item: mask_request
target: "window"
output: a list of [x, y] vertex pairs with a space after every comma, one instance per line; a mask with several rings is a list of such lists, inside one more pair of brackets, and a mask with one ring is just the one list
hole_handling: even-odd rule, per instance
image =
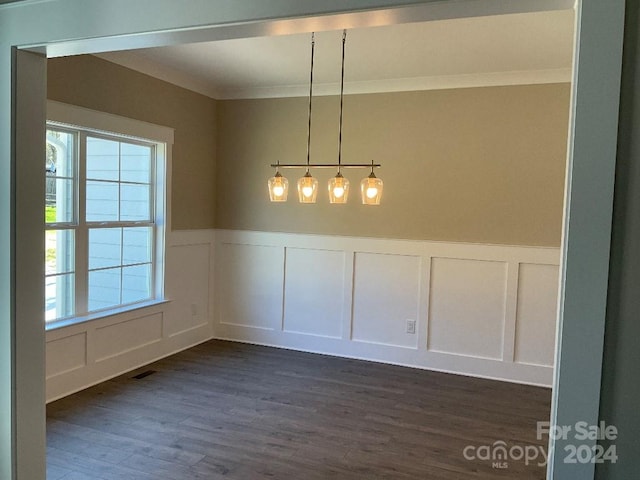
[[165, 143], [51, 122], [47, 126], [46, 148], [45, 247], [45, 297], [47, 322], [73, 318], [90, 318], [113, 309], [162, 298], [162, 276], [164, 227], [162, 223], [165, 193], [164, 170], [166, 148]]

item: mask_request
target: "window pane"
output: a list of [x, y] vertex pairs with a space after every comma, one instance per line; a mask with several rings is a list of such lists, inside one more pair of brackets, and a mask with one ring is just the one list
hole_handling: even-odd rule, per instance
[[123, 265], [129, 265], [139, 263], [151, 263], [152, 227], [132, 227], [123, 229]]
[[46, 176], [70, 177], [74, 177], [75, 168], [74, 161], [74, 134], [48, 129], [46, 139]]
[[89, 272], [88, 299], [88, 307], [89, 311], [93, 311], [115, 306], [121, 304], [121, 268], [116, 268]]
[[74, 221], [74, 181], [69, 179], [63, 179], [51, 177], [46, 177], [46, 184], [45, 221], [49, 223], [61, 222], [70, 223]]
[[75, 270], [75, 245], [74, 238], [76, 233], [72, 230], [49, 230], [45, 232], [45, 272], [47, 275], [63, 273], [69, 273]]
[[86, 157], [87, 179], [98, 180], [104, 180], [119, 181], [119, 159], [120, 151], [119, 142], [91, 137], [87, 137], [87, 150]]
[[119, 184], [117, 183], [94, 181], [87, 181], [86, 190], [86, 220], [91, 222], [118, 221], [119, 190]]
[[75, 274], [69, 274], [49, 276], [45, 277], [45, 320], [49, 321], [74, 315], [74, 308], [75, 302], [74, 298], [75, 280]]
[[137, 302], [151, 298], [151, 266], [148, 264], [122, 268], [122, 304]]
[[101, 268], [113, 267], [121, 265], [122, 245], [122, 228], [102, 228], [98, 229], [89, 229], [89, 270]]
[[125, 221], [140, 221], [151, 220], [150, 185], [126, 184], [121, 184], [120, 220]]
[[148, 185], [151, 181], [151, 147], [124, 143], [121, 143], [121, 181], [126, 182], [147, 183]]
[[[45, 250], [46, 314], [47, 321], [116, 307], [152, 298], [154, 293], [155, 228], [152, 224], [155, 218], [154, 203], [155, 194], [154, 175], [156, 150], [154, 145], [115, 135], [99, 134], [69, 127], [71, 133], [63, 132], [67, 127], [47, 127], [45, 222], [51, 230], [45, 230], [46, 246]], [[86, 236], [77, 234], [76, 223], [87, 222]], [[86, 258], [79, 263], [84, 271], [77, 272], [76, 247]], [[74, 299], [76, 288], [86, 296], [82, 299]], [[83, 306], [81, 311], [75, 311], [76, 300]], [[79, 146], [79, 139], [86, 143]]]

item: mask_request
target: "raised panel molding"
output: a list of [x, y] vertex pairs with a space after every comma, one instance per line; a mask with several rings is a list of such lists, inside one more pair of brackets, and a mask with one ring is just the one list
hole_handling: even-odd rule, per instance
[[47, 360], [46, 369], [46, 379], [65, 374], [84, 367], [87, 363], [86, 340], [86, 333], [83, 332], [65, 337], [48, 341], [46, 342], [46, 356]]
[[210, 278], [212, 249], [210, 243], [194, 243], [187, 245], [174, 245], [171, 249], [171, 254], [167, 260], [167, 272], [174, 272], [181, 271], [185, 273], [181, 275], [170, 275], [165, 278], [166, 297], [172, 300], [170, 308], [176, 314], [166, 316], [164, 326], [166, 336], [174, 336], [209, 323], [210, 317], [209, 293], [212, 289]]
[[94, 353], [96, 358], [96, 362], [101, 362], [106, 360], [152, 344], [161, 341], [163, 328], [163, 317], [162, 313], [157, 313], [124, 321], [96, 329], [94, 334], [95, 340]]
[[444, 258], [433, 258], [431, 262], [431, 282], [428, 339], [427, 343], [429, 351], [501, 360], [503, 356], [503, 336], [505, 320], [507, 263], [494, 261]]
[[553, 265], [541, 265], [522, 263], [519, 269], [519, 274], [516, 317], [516, 332], [514, 356], [514, 360], [519, 363], [535, 365], [553, 366], [555, 347], [555, 315], [557, 308], [558, 285], [554, 282], [559, 276], [558, 267]]
[[342, 319], [344, 300], [344, 252], [338, 251], [287, 247], [286, 251], [284, 295], [284, 310], [283, 331], [290, 333], [295, 333], [333, 338], [342, 338]]
[[[557, 248], [509, 246], [331, 236], [267, 232], [218, 230], [216, 234], [217, 247], [224, 257], [217, 261], [218, 278], [233, 275], [254, 275], [259, 278], [247, 283], [239, 282], [233, 290], [221, 288], [216, 293], [219, 309], [227, 312], [215, 326], [215, 338], [260, 344], [523, 383], [551, 386], [554, 362], [549, 363], [550, 339], [555, 336], [557, 276], [560, 252]], [[261, 304], [284, 306], [281, 328], [267, 328], [260, 325]], [[249, 300], [247, 288], [272, 271], [283, 271], [284, 276], [261, 280], [271, 287], [259, 302]], [[252, 320], [234, 318], [236, 314], [223, 305], [243, 301], [251, 304], [242, 307], [255, 316]], [[283, 252], [282, 256], [245, 257], [242, 252], [261, 247]], [[416, 334], [405, 333], [407, 319], [416, 319]], [[229, 249], [237, 249], [236, 260], [230, 261]], [[252, 272], [230, 272], [233, 268]]]
[[221, 324], [233, 325], [271, 330], [281, 328], [283, 313], [283, 304], [282, 300], [284, 280], [284, 247], [244, 244], [224, 244], [219, 245], [217, 252], [219, 266], [217, 280], [219, 287], [217, 294], [220, 312], [218, 319]]
[[407, 348], [418, 348], [418, 333], [417, 329], [412, 333], [407, 333], [407, 321], [419, 322], [421, 274], [421, 259], [417, 256], [356, 252], [354, 264], [353, 311], [352, 340], [357, 341]]

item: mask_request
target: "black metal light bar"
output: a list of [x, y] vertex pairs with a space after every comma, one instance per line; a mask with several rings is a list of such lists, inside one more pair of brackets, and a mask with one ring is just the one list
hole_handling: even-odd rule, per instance
[[[277, 163], [275, 164], [270, 164], [270, 167], [275, 168], [335, 168], [339, 166], [339, 165], [338, 163], [323, 164], [308, 164], [304, 163], [294, 164], [283, 164]], [[344, 163], [340, 164], [340, 168], [380, 168], [381, 164], [372, 163], [352, 164], [344, 164]]]

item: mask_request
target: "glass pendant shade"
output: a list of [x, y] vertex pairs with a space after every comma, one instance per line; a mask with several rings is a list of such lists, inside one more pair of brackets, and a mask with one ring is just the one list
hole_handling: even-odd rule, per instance
[[298, 180], [297, 184], [299, 200], [300, 203], [315, 203], [316, 201], [318, 190], [318, 180], [312, 177], [308, 171], [304, 176]]
[[328, 185], [330, 204], [346, 204], [349, 192], [349, 183], [348, 179], [344, 178], [339, 172], [336, 176], [329, 180]]
[[269, 193], [271, 202], [286, 202], [288, 195], [288, 180], [284, 177], [278, 172], [276, 172], [275, 176], [270, 178], [268, 182]]
[[361, 181], [361, 187], [362, 203], [365, 205], [379, 205], [380, 203], [383, 191], [383, 181], [376, 177], [374, 173], [371, 173], [370, 175]]

